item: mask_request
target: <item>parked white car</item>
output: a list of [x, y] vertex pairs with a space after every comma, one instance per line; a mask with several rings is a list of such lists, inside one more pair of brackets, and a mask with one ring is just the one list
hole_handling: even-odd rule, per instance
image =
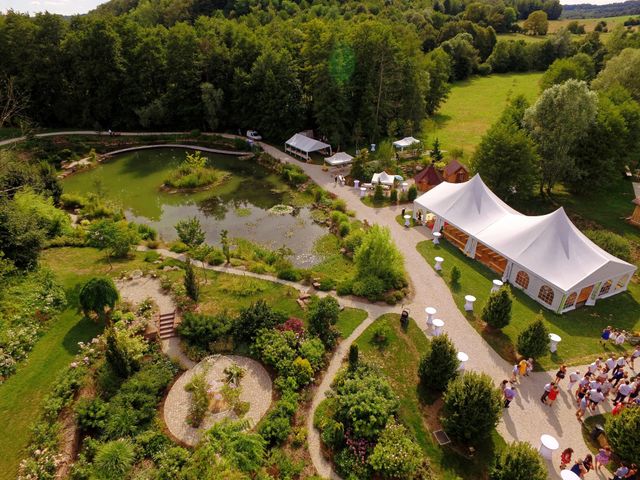
[[250, 140], [258, 141], [262, 140], [262, 136], [260, 135], [258, 131], [252, 130], [248, 130], [246, 134], [247, 138], [252, 139]]

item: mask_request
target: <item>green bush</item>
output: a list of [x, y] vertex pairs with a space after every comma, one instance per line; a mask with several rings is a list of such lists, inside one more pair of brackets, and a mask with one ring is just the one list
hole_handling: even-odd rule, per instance
[[640, 407], [626, 407], [619, 415], [607, 417], [605, 429], [608, 441], [614, 453], [624, 460], [631, 462], [637, 462], [640, 457], [640, 437], [637, 435], [640, 430]]
[[142, 240], [157, 240], [157, 231], [151, 227], [145, 224], [136, 224], [136, 228], [139, 235]]
[[282, 375], [286, 375], [292, 372], [292, 366], [294, 361], [298, 355], [296, 349], [297, 341], [295, 333], [291, 331], [279, 331], [271, 329], [262, 329], [259, 332], [251, 348], [252, 352], [260, 358], [264, 363], [273, 367]]
[[510, 323], [512, 306], [512, 296], [508, 286], [504, 286], [497, 291], [491, 293], [483, 308], [481, 316], [482, 320], [492, 327], [498, 329], [506, 327]]
[[459, 286], [461, 275], [460, 269], [458, 267], [454, 265], [451, 270], [450, 277], [450, 284], [455, 287]]
[[345, 221], [340, 223], [338, 227], [338, 231], [339, 235], [343, 238], [347, 236], [350, 232], [351, 226], [350, 228], [350, 223], [347, 221]]
[[234, 323], [233, 333], [235, 338], [240, 341], [252, 341], [258, 334], [261, 329], [270, 329], [279, 324], [283, 323], [288, 319], [284, 315], [271, 309], [264, 300], [259, 300], [250, 306], [241, 310], [240, 314]]
[[373, 343], [381, 347], [387, 346], [390, 340], [391, 330], [389, 326], [385, 324], [379, 324], [374, 327], [372, 339]]
[[330, 295], [323, 298], [314, 297], [310, 303], [308, 316], [309, 324], [309, 332], [313, 335], [321, 339], [324, 344], [327, 348], [332, 348], [335, 344], [337, 333], [334, 326], [339, 318], [340, 307], [336, 299]]
[[78, 401], [75, 408], [78, 427], [85, 433], [98, 432], [104, 428], [106, 421], [107, 408], [105, 402], [99, 398], [89, 399], [84, 398]]
[[517, 350], [523, 357], [528, 358], [528, 357], [535, 358], [543, 355], [548, 351], [549, 336], [548, 338], [549, 332], [543, 321], [542, 314], [539, 314], [534, 322], [527, 326], [519, 335], [517, 339]]
[[198, 279], [196, 278], [196, 274], [192, 264], [189, 258], [186, 259], [185, 266], [184, 283], [185, 291], [188, 297], [195, 302], [198, 302], [200, 293], [200, 288]]
[[83, 196], [79, 194], [67, 193], [63, 193], [60, 198], [60, 203], [61, 207], [65, 209], [69, 209], [84, 208], [87, 203], [87, 199]]
[[628, 262], [632, 262], [631, 247], [631, 242], [627, 239], [615, 233], [605, 230], [587, 230], [583, 232], [589, 239], [608, 253]]
[[302, 357], [308, 360], [314, 371], [319, 371], [324, 364], [325, 346], [319, 338], [308, 338], [301, 343], [299, 350]]
[[369, 276], [359, 279], [354, 279], [351, 284], [351, 291], [354, 295], [364, 297], [371, 301], [377, 301], [382, 299], [382, 295], [385, 291], [385, 284], [384, 280], [373, 276]]
[[302, 274], [299, 270], [292, 267], [287, 267], [277, 272], [277, 278], [288, 281], [297, 282], [302, 278]]
[[415, 185], [411, 185], [408, 190], [407, 195], [407, 199], [409, 202], [413, 202], [417, 197], [418, 192], [416, 187]]
[[403, 266], [403, 257], [392, 240], [390, 232], [388, 228], [375, 225], [367, 230], [361, 244], [356, 250], [354, 256], [354, 261], [357, 271], [358, 279], [368, 279], [371, 277], [377, 278], [383, 281], [385, 290], [393, 288], [403, 288], [407, 283]]
[[458, 374], [458, 369], [460, 364], [457, 358], [457, 350], [446, 333], [433, 338], [428, 351], [421, 359], [418, 372], [421, 382], [426, 386], [435, 390], [444, 391], [450, 381], [454, 379]]
[[324, 291], [329, 291], [335, 288], [336, 284], [335, 280], [331, 278], [322, 278], [319, 283], [320, 283], [319, 290]]
[[337, 199], [332, 202], [332, 209], [335, 210], [345, 213], [346, 213], [347, 209], [347, 205], [345, 201], [342, 199]]
[[119, 375], [124, 378], [128, 377], [140, 368], [140, 362], [148, 347], [147, 342], [140, 335], [136, 335], [133, 331], [125, 326], [124, 328], [110, 327], [106, 333], [106, 349], [105, 356], [107, 361], [115, 372]]
[[185, 339], [188, 344], [198, 346], [207, 350], [211, 344], [223, 339], [229, 335], [233, 326], [233, 319], [225, 313], [223, 313], [213, 316], [186, 312], [181, 323], [177, 328], [179, 334]]
[[314, 371], [309, 361], [306, 359], [298, 357], [293, 361], [291, 369], [289, 374], [295, 379], [299, 387], [303, 387], [312, 382], [313, 376]]
[[358, 366], [359, 358], [359, 349], [357, 344], [354, 343], [350, 345], [350, 346], [348, 358], [349, 368], [354, 369]]
[[336, 290], [336, 294], [340, 296], [350, 295], [352, 293], [353, 285], [353, 281], [350, 279], [341, 282], [337, 285]]
[[105, 308], [113, 309], [119, 298], [119, 293], [112, 279], [105, 277], [93, 277], [86, 282], [82, 287], [79, 293], [79, 302], [83, 312], [87, 316], [92, 312], [97, 314], [102, 320], [106, 315]]
[[529, 443], [523, 442], [516, 442], [506, 446], [506, 448], [497, 457], [495, 466], [490, 473], [490, 480], [546, 480], [548, 477], [547, 469], [538, 451], [532, 447]]
[[176, 240], [170, 244], [170, 251], [180, 254], [186, 252], [190, 249], [189, 248], [186, 244], [178, 240]]
[[265, 440], [270, 445], [275, 445], [283, 443], [288, 437], [292, 430], [290, 419], [271, 412], [270, 412], [260, 424], [258, 428], [258, 432]]
[[492, 431], [498, 424], [502, 410], [501, 393], [493, 384], [493, 380], [488, 375], [468, 372], [449, 382], [443, 398], [443, 407], [441, 421], [444, 429], [451, 438], [457, 441], [477, 445], [490, 436]]
[[208, 410], [209, 401], [207, 393], [208, 387], [205, 377], [205, 372], [194, 375], [190, 381], [185, 385], [184, 389], [191, 394], [190, 402], [186, 422], [192, 427], [196, 428], [201, 425]]
[[390, 195], [390, 201], [393, 203], [397, 203], [398, 199], [398, 192], [395, 188], [391, 190]]
[[99, 480], [114, 480], [121, 479], [126, 477], [134, 462], [135, 458], [135, 453], [134, 446], [130, 440], [126, 439], [120, 439], [103, 444], [99, 446], [96, 452], [93, 463], [93, 477]]
[[152, 263], [160, 259], [161, 257], [159, 253], [155, 251], [146, 251], [144, 257], [144, 261], [148, 263]]
[[365, 230], [361, 229], [353, 230], [344, 238], [342, 243], [344, 248], [348, 251], [352, 253], [362, 244], [363, 239], [365, 235]]
[[368, 459], [368, 462], [371, 466], [373, 470], [384, 478], [395, 479], [407, 479], [414, 478], [423, 461], [423, 455], [420, 446], [414, 441], [410, 437], [405, 427], [395, 422], [394, 418], [390, 418], [371, 454]]
[[224, 264], [226, 260], [224, 255], [222, 251], [218, 249], [214, 249], [210, 252], [209, 252], [205, 258], [206, 263], [216, 266]]
[[374, 203], [382, 203], [384, 200], [384, 192], [383, 187], [379, 184], [378, 183], [375, 187], [373, 198]]
[[346, 448], [335, 454], [334, 461], [337, 472], [344, 478], [348, 480], [358, 480], [371, 478], [372, 474], [370, 465], [356, 456], [350, 449]]

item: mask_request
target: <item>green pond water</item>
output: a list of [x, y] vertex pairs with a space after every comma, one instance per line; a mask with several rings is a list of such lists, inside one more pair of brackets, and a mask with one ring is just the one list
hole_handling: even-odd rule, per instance
[[64, 192], [75, 193], [97, 192], [105, 198], [118, 203], [123, 207], [128, 220], [149, 225], [156, 229], [163, 240], [170, 241], [177, 238], [174, 225], [182, 219], [195, 216], [200, 219], [208, 243], [218, 244], [221, 230], [228, 229], [230, 237], [241, 237], [272, 248], [287, 246], [294, 251], [294, 263], [299, 266], [309, 266], [319, 260], [312, 254], [314, 242], [327, 231], [312, 221], [310, 208], [296, 208], [292, 214], [278, 215], [268, 212], [271, 207], [280, 204], [288, 205], [294, 202], [295, 194], [278, 176], [251, 160], [242, 160], [232, 156], [206, 154], [210, 164], [217, 169], [231, 173], [230, 177], [221, 185], [206, 191], [184, 194], [170, 194], [159, 190], [171, 170], [184, 160], [186, 151], [181, 149], [152, 149], [118, 155], [91, 170], [73, 175], [63, 181]]

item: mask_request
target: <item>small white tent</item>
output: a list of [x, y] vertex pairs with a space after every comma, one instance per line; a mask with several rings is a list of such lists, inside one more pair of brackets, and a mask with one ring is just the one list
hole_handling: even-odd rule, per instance
[[584, 236], [571, 222], [562, 208], [546, 215], [526, 216], [509, 207], [489, 190], [478, 175], [468, 181], [458, 184], [443, 182], [414, 201], [414, 214], [430, 212], [436, 215], [433, 230], [439, 232], [442, 228], [445, 237], [460, 248], [469, 256], [476, 259], [503, 276], [503, 280], [511, 283], [548, 308], [560, 313], [571, 310], [581, 305], [593, 305], [597, 300], [625, 291], [636, 267], [607, 253]]
[[338, 152], [330, 157], [324, 159], [326, 163], [332, 166], [339, 166], [346, 165], [352, 163], [354, 157], [345, 152]]
[[317, 151], [328, 150], [331, 154], [331, 146], [325, 143], [306, 136], [300, 133], [295, 133], [285, 144], [285, 151], [286, 151], [307, 159], [309, 158], [309, 153]]
[[374, 173], [372, 177], [371, 183], [375, 185], [375, 184], [379, 184], [392, 186], [394, 183], [395, 177], [387, 174], [387, 173], [383, 171], [384, 172], [378, 173]]
[[411, 136], [409, 136], [397, 141], [393, 142], [393, 144], [396, 148], [400, 148], [402, 150], [413, 145], [421, 142], [417, 139]]

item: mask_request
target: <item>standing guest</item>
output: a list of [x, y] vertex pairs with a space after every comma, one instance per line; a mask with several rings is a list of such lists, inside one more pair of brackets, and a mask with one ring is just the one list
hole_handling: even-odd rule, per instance
[[634, 365], [636, 358], [637, 360], [640, 356], [640, 344], [635, 347], [635, 349], [632, 353], [629, 358], [629, 364], [631, 368], [635, 371]]
[[588, 392], [584, 397], [580, 399], [578, 410], [576, 412], [576, 416], [579, 422], [583, 422], [584, 415], [585, 415], [588, 403]]
[[631, 388], [629, 384], [630, 383], [628, 380], [624, 380], [626, 381], [618, 387], [616, 396], [614, 399], [614, 403], [620, 402], [624, 403], [627, 397], [631, 392]]
[[600, 342], [603, 346], [609, 339], [611, 334], [612, 328], [611, 326], [607, 326], [602, 332], [601, 334], [601, 338]]
[[511, 379], [510, 378], [511, 383], [516, 383], [518, 380], [518, 372], [519, 372], [518, 368], [518, 364], [516, 364], [513, 366]]
[[602, 357], [598, 357], [595, 361], [590, 364], [588, 368], [591, 375], [595, 375], [599, 368], [602, 362]]
[[622, 462], [621, 461], [619, 468], [615, 471], [614, 475], [613, 480], [624, 480], [625, 478], [629, 472], [629, 468]]
[[630, 386], [631, 390], [628, 397], [628, 402], [630, 403], [635, 402], [638, 397], [640, 388], [640, 379], [636, 376], [632, 382], [631, 382], [629, 386]]
[[618, 331], [614, 329], [610, 334], [609, 339], [609, 341], [613, 344], [615, 344], [618, 335]]
[[404, 218], [405, 213], [406, 209], [404, 208], [402, 208], [401, 215], [402, 218]]
[[621, 413], [621, 412], [625, 407], [623, 403], [621, 402], [617, 402], [619, 403], [615, 403], [613, 408], [612, 411], [612, 415], [615, 416]]
[[601, 388], [596, 388], [598, 389], [594, 389], [590, 390], [589, 395], [589, 399], [592, 411], [595, 411], [598, 406], [599, 403], [604, 400], [604, 396], [601, 392]]
[[502, 381], [500, 385], [501, 392], [505, 392], [504, 391], [506, 387], [509, 382], [509, 381], [505, 379], [505, 380]]
[[558, 386], [560, 382], [560, 381], [565, 378], [567, 369], [566, 365], [562, 364], [556, 374], [555, 382]]
[[611, 378], [612, 384], [615, 388], [617, 386], [620, 381], [624, 379], [625, 375], [625, 372], [621, 369], [617, 369], [616, 371], [615, 369]]
[[593, 458], [591, 454], [587, 454], [583, 462], [583, 467], [584, 467], [586, 471], [585, 473], [588, 473], [593, 467]]
[[614, 372], [617, 370], [623, 370], [627, 362], [625, 356], [620, 356], [617, 360], [616, 365], [614, 368]]
[[583, 396], [584, 398], [584, 394], [588, 391], [590, 382], [589, 381], [590, 374], [588, 372], [580, 381], [578, 387], [576, 391], [576, 400], [578, 403]]
[[573, 450], [572, 448], [567, 448], [561, 453], [561, 457], [560, 470], [564, 470], [571, 462], [572, 455], [574, 451]]
[[569, 381], [568, 390], [570, 393], [573, 387], [576, 383], [577, 383], [580, 378], [580, 373], [579, 371], [575, 371], [569, 375]]
[[606, 467], [610, 461], [611, 454], [611, 450], [609, 446], [605, 446], [604, 448], [599, 449], [598, 453], [595, 457], [595, 470], [598, 471], [602, 466]]
[[548, 394], [546, 403], [551, 407], [557, 398], [559, 391], [559, 390], [558, 386], [554, 384]]
[[629, 468], [629, 473], [628, 471], [626, 478], [625, 476], [625, 480], [638, 480], [639, 469], [638, 468], [637, 464], [633, 463], [632, 463]]
[[578, 459], [570, 470], [572, 472], [577, 475], [581, 478], [584, 478], [585, 473], [586, 475], [586, 470], [583, 465], [583, 461], [579, 459]]
[[611, 383], [608, 379], [605, 379], [601, 387], [602, 394], [607, 398], [608, 398], [609, 394], [613, 388], [612, 384]]
[[624, 331], [620, 331], [616, 339], [615, 344], [619, 346], [622, 346], [624, 343], [626, 339], [626, 335]]
[[523, 358], [518, 364], [518, 372], [520, 376], [525, 376], [527, 373], [527, 360]]
[[533, 371], [534, 367], [534, 362], [533, 358], [529, 358], [527, 361], [527, 367], [526, 376], [530, 376], [528, 375]]
[[516, 396], [516, 392], [515, 387], [514, 389], [512, 385], [507, 385], [504, 390], [503, 392], [504, 398], [504, 408], [509, 408], [509, 406], [511, 402], [515, 397]]
[[540, 399], [542, 403], [547, 403], [546, 401], [552, 389], [555, 384], [554, 382], [549, 382], [551, 383], [547, 383], [544, 387], [544, 391]]
[[606, 360], [605, 364], [607, 368], [607, 371], [611, 371], [615, 368], [616, 362], [616, 361], [614, 358], [613, 354], [610, 354], [608, 359]]

